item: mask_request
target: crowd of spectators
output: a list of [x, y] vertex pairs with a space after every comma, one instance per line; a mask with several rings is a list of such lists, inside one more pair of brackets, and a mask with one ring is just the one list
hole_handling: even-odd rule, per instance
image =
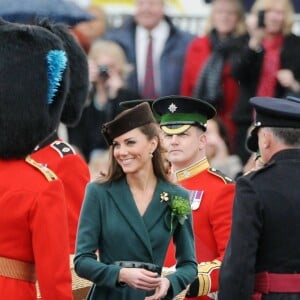
[[[193, 96], [207, 101], [215, 106], [220, 121], [228, 133], [230, 152], [238, 158], [245, 165], [251, 155], [245, 146], [247, 132], [253, 121], [254, 115], [248, 101], [252, 97], [261, 95], [278, 97], [295, 96], [299, 95], [300, 66], [296, 58], [300, 43], [300, 39], [293, 31], [295, 20], [295, 11], [291, 1], [283, 0], [278, 1], [256, 0], [251, 7], [239, 0], [220, 0], [210, 1], [211, 6], [201, 34], [194, 35], [174, 24], [166, 9], [165, 0], [136, 0], [133, 15], [127, 17], [119, 27], [113, 26], [108, 22], [109, 18], [102, 6], [89, 5], [87, 10], [96, 16], [95, 20], [76, 25], [73, 31], [86, 50], [90, 61], [90, 70], [91, 92], [81, 121], [76, 128], [67, 128], [71, 142], [80, 148], [88, 162], [92, 150], [106, 150], [105, 143], [95, 142], [99, 137], [96, 127], [114, 117], [118, 111], [118, 101], [147, 98], [144, 92], [145, 80], [149, 83], [147, 59], [149, 32], [152, 40], [152, 63], [151, 67], [153, 90], [149, 98], [171, 95]], [[118, 92], [100, 105], [95, 108], [95, 98], [104, 99], [109, 86], [115, 82], [111, 77], [104, 82], [98, 75], [99, 66], [109, 67], [109, 76], [114, 77], [114, 67], [98, 62], [92, 62], [91, 56], [95, 57], [95, 52], [101, 53], [106, 46], [99, 47], [105, 40], [115, 44], [123, 53], [125, 61], [131, 67], [118, 83]], [[259, 14], [264, 11], [264, 24], [258, 24]], [[99, 111], [92, 117], [86, 116], [90, 109]], [[102, 87], [101, 97], [95, 86]], [[91, 128], [82, 123], [95, 123]], [[106, 117], [98, 117], [104, 110]], [[119, 60], [113, 59], [116, 65]], [[98, 45], [96, 52], [94, 44]]]

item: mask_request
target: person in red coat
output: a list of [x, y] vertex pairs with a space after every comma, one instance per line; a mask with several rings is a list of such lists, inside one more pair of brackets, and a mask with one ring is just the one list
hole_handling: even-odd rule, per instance
[[77, 230], [79, 216], [84, 196], [85, 188], [90, 179], [90, 174], [88, 166], [80, 154], [76, 153], [72, 146], [66, 142], [58, 138], [57, 138], [52, 142], [42, 147], [31, 155], [36, 161], [48, 166], [62, 181], [64, 188], [65, 197], [67, 208], [69, 240], [69, 253], [74, 255], [75, 249], [75, 245]]
[[70, 62], [68, 58], [68, 49], [58, 33], [68, 36], [66, 27], [62, 25], [54, 25], [55, 31], [50, 29], [51, 25], [45, 22], [28, 25], [10, 23], [0, 19], [0, 38], [2, 45], [0, 49], [0, 122], [2, 130], [0, 136], [0, 245], [0, 298], [10, 300], [20, 299], [25, 300], [36, 300], [38, 292], [37, 287], [37, 281], [39, 286], [39, 293], [43, 300], [72, 300], [71, 275], [69, 264], [69, 242], [66, 205], [63, 184], [53, 171], [43, 164], [39, 163], [30, 157], [35, 146], [44, 138], [51, 127], [54, 118], [62, 108], [58, 103], [58, 98], [66, 96], [69, 88], [69, 76]]
[[[181, 85], [180, 94], [186, 96], [193, 96], [207, 101], [214, 105], [218, 111], [218, 115], [228, 130], [230, 137], [234, 137], [235, 127], [231, 115], [236, 103], [238, 95], [238, 82], [231, 74], [231, 65], [240, 49], [243, 43], [244, 38], [240, 38], [246, 33], [246, 29], [244, 21], [244, 13], [242, 1], [238, 0], [231, 1], [225, 0], [215, 0], [212, 2], [211, 13], [208, 19], [205, 34], [193, 40], [189, 46], [186, 53], [182, 79]], [[231, 139], [230, 144], [233, 149], [235, 141]]]
[[[232, 209], [235, 185], [230, 178], [210, 166], [205, 154], [206, 140], [205, 133], [207, 120], [213, 117], [216, 112], [213, 106], [206, 102], [195, 98], [176, 96], [168, 96], [156, 100], [153, 104], [152, 109], [160, 118], [160, 125], [164, 135], [164, 144], [168, 152], [168, 158], [171, 163], [174, 180], [187, 189], [191, 191], [190, 197], [193, 214], [193, 222], [195, 241], [196, 256], [198, 263], [198, 276], [187, 292], [186, 297], [197, 299], [215, 299], [218, 288], [219, 271], [229, 236], [231, 227]], [[171, 243], [165, 261], [165, 267], [172, 267], [175, 263], [176, 251]]]
[[88, 93], [88, 67], [86, 55], [78, 43], [69, 32], [64, 32], [58, 31], [56, 27], [48, 25], [48, 29], [57, 35], [61, 37], [67, 50], [68, 60], [71, 67], [69, 71], [69, 85], [67, 91], [58, 90], [61, 94], [56, 97], [54, 105], [57, 107], [52, 114], [51, 124], [41, 140], [35, 147], [31, 155], [32, 158], [50, 168], [62, 181], [64, 187], [68, 218], [69, 242], [69, 253], [74, 255], [78, 220], [86, 186], [90, 179], [90, 172], [87, 164], [80, 154], [79, 155], [70, 144], [58, 137], [57, 130], [61, 122], [69, 126], [74, 126], [79, 122]]
[[16, 300], [14, 299], [33, 300], [37, 299], [36, 280], [37, 278], [41, 295], [46, 300], [60, 299], [69, 300], [73, 299], [71, 288], [71, 278], [69, 262], [66, 208], [62, 183], [50, 170], [32, 160], [17, 159], [5, 160], [0, 157], [0, 191], [1, 195], [0, 200], [1, 211], [0, 216], [0, 291], [1, 299]]

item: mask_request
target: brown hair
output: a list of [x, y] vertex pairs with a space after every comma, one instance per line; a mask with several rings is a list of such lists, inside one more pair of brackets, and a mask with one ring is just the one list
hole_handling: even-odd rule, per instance
[[[156, 137], [158, 141], [158, 145], [153, 154], [152, 162], [153, 164], [154, 173], [156, 177], [167, 181], [169, 180], [166, 173], [165, 167], [161, 153], [162, 149], [161, 147], [158, 129], [155, 123], [149, 123], [137, 128], [147, 137], [148, 141]], [[119, 179], [125, 176], [125, 174], [120, 166], [117, 162], [113, 155], [113, 146], [110, 146], [109, 151], [109, 158], [110, 162], [107, 174], [102, 177], [97, 178], [96, 182], [100, 183], [107, 182], [111, 182]]]

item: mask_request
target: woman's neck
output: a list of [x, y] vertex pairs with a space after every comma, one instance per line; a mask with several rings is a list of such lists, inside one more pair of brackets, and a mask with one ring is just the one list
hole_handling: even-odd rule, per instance
[[154, 195], [157, 182], [157, 179], [153, 172], [154, 171], [143, 174], [143, 176], [140, 174], [136, 176], [134, 175], [127, 175], [126, 177], [129, 188], [138, 210], [141, 216], [143, 216], [152, 200]]
[[280, 31], [279, 33], [268, 33], [265, 35], [265, 39], [271, 39], [269, 40], [279, 38], [283, 37], [283, 35]]
[[147, 172], [143, 172], [143, 174], [139, 173], [140, 174], [134, 173], [136, 174], [127, 174], [126, 177], [127, 182], [129, 186], [132, 190], [146, 191], [155, 187], [157, 182], [157, 179], [153, 171], [152, 169], [152, 171], [145, 173]]

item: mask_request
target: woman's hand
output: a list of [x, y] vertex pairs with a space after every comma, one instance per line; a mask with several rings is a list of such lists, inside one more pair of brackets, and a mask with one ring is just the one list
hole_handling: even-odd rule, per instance
[[108, 78], [106, 82], [106, 86], [108, 90], [108, 94], [110, 99], [112, 99], [116, 98], [117, 95], [119, 90], [120, 89], [124, 86], [124, 82], [122, 78], [120, 73], [113, 69], [111, 69], [109, 78]]
[[282, 86], [291, 90], [294, 92], [299, 92], [300, 90], [300, 85], [298, 81], [295, 78], [292, 71], [288, 69], [282, 69], [277, 72], [277, 78], [279, 82]]
[[258, 19], [256, 15], [252, 14], [251, 14], [247, 17], [246, 22], [246, 24], [248, 32], [250, 36], [249, 43], [249, 48], [255, 51], [256, 51], [262, 47], [261, 44], [264, 37], [266, 33], [265, 34], [265, 29], [263, 28], [258, 27]]
[[158, 273], [153, 272], [140, 268], [123, 268], [120, 270], [119, 277], [119, 282], [121, 283], [125, 283], [131, 287], [135, 289], [143, 290], [148, 291], [156, 289], [159, 286], [161, 282], [161, 278], [157, 277]]
[[160, 280], [159, 286], [156, 288], [155, 293], [151, 296], [146, 297], [145, 300], [157, 300], [162, 299], [166, 296], [170, 286], [170, 281], [165, 277], [161, 277]]

